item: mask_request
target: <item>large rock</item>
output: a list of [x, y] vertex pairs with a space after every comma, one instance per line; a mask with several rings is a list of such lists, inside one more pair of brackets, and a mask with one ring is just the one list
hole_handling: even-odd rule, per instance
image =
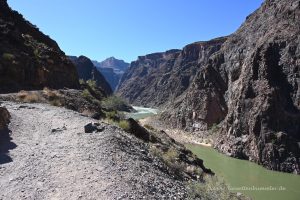
[[0, 130], [5, 128], [8, 124], [10, 122], [10, 118], [11, 118], [10, 114], [6, 108], [0, 107]]
[[102, 74], [99, 72], [90, 59], [84, 56], [74, 57], [76, 56], [69, 56], [69, 58], [75, 65], [80, 79], [87, 80], [95, 80], [98, 87], [102, 88], [105, 92], [108, 95], [112, 94], [112, 90], [110, 86]]
[[[219, 135], [216, 141], [216, 148], [228, 155], [253, 161], [273, 170], [300, 173], [300, 151], [299, 147], [300, 139], [300, 45], [300, 2], [295, 0], [266, 0], [259, 9], [249, 16], [244, 23], [235, 33], [220, 41], [218, 45], [210, 46], [214, 51], [210, 53], [201, 53], [195, 50], [190, 52], [188, 61], [192, 65], [185, 65], [184, 62], [176, 64], [178, 57], [182, 52], [175, 53], [171, 56], [167, 54], [151, 54], [151, 58], [143, 57], [133, 63], [123, 78], [119, 93], [133, 103], [151, 106], [159, 106], [163, 108], [167, 108], [161, 117], [172, 126], [192, 130], [207, 130], [215, 124], [220, 123]], [[199, 56], [204, 60], [199, 63]], [[165, 91], [161, 90], [163, 84]], [[165, 64], [160, 64], [163, 59]], [[172, 69], [176, 65], [176, 70]]]
[[23, 89], [27, 90], [36, 89], [41, 89], [46, 86], [53, 88], [61, 88], [65, 87], [72, 88], [78, 88], [79, 86], [77, 73], [74, 66], [66, 57], [64, 53], [60, 49], [56, 42], [52, 40], [49, 36], [44, 35], [39, 29], [23, 18], [22, 15], [10, 8], [5, 0], [1, 0], [0, 3], [0, 82], [0, 93], [13, 92]]

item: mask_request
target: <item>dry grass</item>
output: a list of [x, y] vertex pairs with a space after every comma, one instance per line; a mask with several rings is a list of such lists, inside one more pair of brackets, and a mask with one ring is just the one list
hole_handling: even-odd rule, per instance
[[49, 102], [51, 105], [60, 107], [64, 105], [64, 103], [61, 97], [61, 96], [58, 91], [49, 89], [50, 88], [45, 87], [43, 90], [43, 94]]
[[16, 95], [18, 100], [22, 102], [31, 103], [48, 103], [54, 106], [58, 106], [60, 107], [64, 105], [64, 103], [63, 99], [59, 93], [58, 91], [52, 90], [48, 88], [44, 88], [42, 92], [40, 91], [26, 91], [22, 90]]
[[150, 154], [151, 152], [153, 156], [154, 155], [156, 157], [162, 158], [163, 153], [160, 149], [155, 146], [151, 146], [150, 149]]
[[41, 102], [42, 98], [37, 92], [32, 92], [21, 90], [23, 91], [20, 91], [17, 95], [18, 100], [23, 101], [21, 102], [32, 103]]

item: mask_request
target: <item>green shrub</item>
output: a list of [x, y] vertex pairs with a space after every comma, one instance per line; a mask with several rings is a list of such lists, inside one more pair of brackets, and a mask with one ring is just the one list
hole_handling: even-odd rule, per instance
[[126, 120], [122, 120], [118, 122], [118, 126], [124, 130], [127, 131], [131, 130], [130, 129], [130, 125], [128, 121]]
[[11, 61], [15, 59], [15, 56], [13, 54], [7, 53], [3, 53], [2, 58], [5, 60]]
[[116, 119], [117, 117], [117, 111], [111, 111], [109, 112], [105, 112], [106, 116], [106, 118], [111, 119]]
[[93, 89], [94, 91], [97, 86], [97, 84], [95, 80], [92, 80], [90, 79], [86, 81], [87, 85], [92, 89]]
[[126, 105], [126, 104], [121, 98], [114, 95], [113, 95], [111, 96], [110, 96], [106, 98], [101, 101], [101, 106], [104, 108], [108, 110], [121, 110], [124, 105]]
[[82, 96], [87, 99], [90, 100], [88, 99], [92, 98], [91, 94], [90, 93], [87, 89], [84, 89], [82, 93]]
[[171, 148], [172, 149], [170, 149], [162, 155], [162, 158], [164, 162], [175, 174], [180, 175], [185, 169], [185, 165], [178, 160], [178, 156], [179, 156], [177, 151], [176, 150]]
[[176, 162], [177, 158], [178, 158], [178, 154], [176, 150], [172, 149], [169, 149], [165, 154], [164, 152], [163, 159], [168, 162], [169, 162], [173, 163], [171, 162]]
[[85, 83], [84, 79], [79, 79], [79, 81], [80, 85], [86, 84]]
[[211, 134], [215, 134], [218, 133], [218, 132], [220, 128], [217, 124], [214, 123], [210, 128], [210, 132]]
[[34, 55], [37, 57], [40, 57], [40, 53], [38, 48], [37, 47], [34, 51]]
[[155, 146], [151, 146], [150, 148], [150, 152], [156, 157], [160, 158], [176, 175], [180, 175], [186, 168], [185, 169], [185, 164], [179, 161], [179, 156], [177, 151], [176, 150], [172, 148], [168, 149], [169, 150], [165, 152]]

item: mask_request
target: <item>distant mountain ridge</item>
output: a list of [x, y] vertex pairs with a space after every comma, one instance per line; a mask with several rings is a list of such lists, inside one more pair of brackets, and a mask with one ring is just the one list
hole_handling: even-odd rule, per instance
[[125, 61], [117, 59], [113, 57], [110, 57], [101, 62], [96, 61], [92, 61], [93, 63], [97, 68], [104, 76], [110, 85], [113, 91], [116, 89], [119, 83], [119, 81], [126, 70], [129, 66], [129, 63], [126, 63]]
[[116, 74], [117, 73], [124, 73], [129, 66], [129, 63], [127, 63], [123, 60], [117, 59], [114, 57], [110, 57], [106, 59], [105, 60], [100, 62], [96, 61], [92, 61], [97, 68], [113, 68]]

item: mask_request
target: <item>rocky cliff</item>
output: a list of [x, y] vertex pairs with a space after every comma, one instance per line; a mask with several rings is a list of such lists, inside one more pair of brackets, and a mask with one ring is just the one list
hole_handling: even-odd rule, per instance
[[196, 74], [200, 69], [200, 65], [202, 65], [208, 61], [209, 56], [219, 50], [226, 38], [219, 38], [206, 42], [199, 42], [188, 45], [181, 50], [172, 50], [161, 53], [155, 53], [144, 56], [140, 56], [137, 61], [131, 63], [130, 68], [125, 73], [122, 78], [117, 92], [131, 103], [138, 105], [142, 105], [152, 107], [158, 107], [172, 102], [184, 94], [192, 82]]
[[113, 91], [115, 91], [118, 85], [119, 81], [123, 74], [124, 73], [119, 73], [119, 74], [115, 72], [113, 68], [97, 68], [103, 75], [109, 84]]
[[69, 56], [69, 59], [73, 62], [76, 67], [78, 74], [79, 78], [85, 80], [95, 80], [98, 87], [102, 88], [105, 92], [108, 95], [112, 94], [112, 90], [110, 86], [104, 77], [95, 67], [90, 59], [84, 56], [74, 57], [76, 56]]
[[92, 61], [93, 63], [97, 68], [103, 75], [110, 85], [113, 91], [115, 91], [117, 87], [122, 76], [129, 65], [129, 63], [127, 63], [122, 60], [117, 59], [113, 57], [110, 57], [101, 62], [96, 61]]
[[0, 93], [17, 91], [23, 89], [40, 89], [46, 86], [53, 88], [63, 88], [61, 87], [75, 88], [79, 87], [77, 72], [73, 64], [66, 58], [65, 54], [61, 51], [56, 42], [39, 31], [40, 30], [23, 18], [22, 15], [15, 11], [11, 10], [8, 5], [6, 0], [1, 0], [0, 3], [0, 71]]
[[[220, 127], [216, 134], [216, 148], [222, 152], [235, 157], [251, 160], [273, 170], [300, 173], [300, 152], [299, 148], [300, 136], [300, 56], [300, 2], [295, 0], [266, 0], [258, 10], [251, 14], [237, 31], [228, 37], [220, 47], [210, 54], [204, 54], [206, 62], [195, 62], [196, 68], [193, 75], [188, 74], [185, 80], [189, 80], [184, 93], [176, 94], [181, 81], [186, 75], [182, 72], [186, 65], [180, 64], [177, 69], [167, 76], [162, 72], [159, 77], [166, 77], [165, 82], [171, 82], [174, 88], [168, 87], [164, 93], [157, 88], [159, 81], [150, 82], [159, 76], [148, 72], [149, 69], [159, 71], [164, 68], [147, 61], [148, 66], [131, 64], [130, 68], [123, 78], [119, 93], [133, 103], [151, 106], [167, 105], [167, 109], [162, 115], [162, 119], [173, 126], [193, 131], [201, 129], [207, 130], [216, 124]], [[171, 94], [176, 97], [171, 103], [168, 95], [158, 101], [156, 96], [160, 96], [160, 92], [164, 94]], [[166, 62], [172, 63], [176, 59], [170, 58]], [[177, 72], [180, 79], [172, 79]], [[136, 88], [137, 92], [130, 90], [131, 86]], [[190, 62], [199, 59], [191, 57]], [[186, 67], [193, 69], [190, 65]]]

